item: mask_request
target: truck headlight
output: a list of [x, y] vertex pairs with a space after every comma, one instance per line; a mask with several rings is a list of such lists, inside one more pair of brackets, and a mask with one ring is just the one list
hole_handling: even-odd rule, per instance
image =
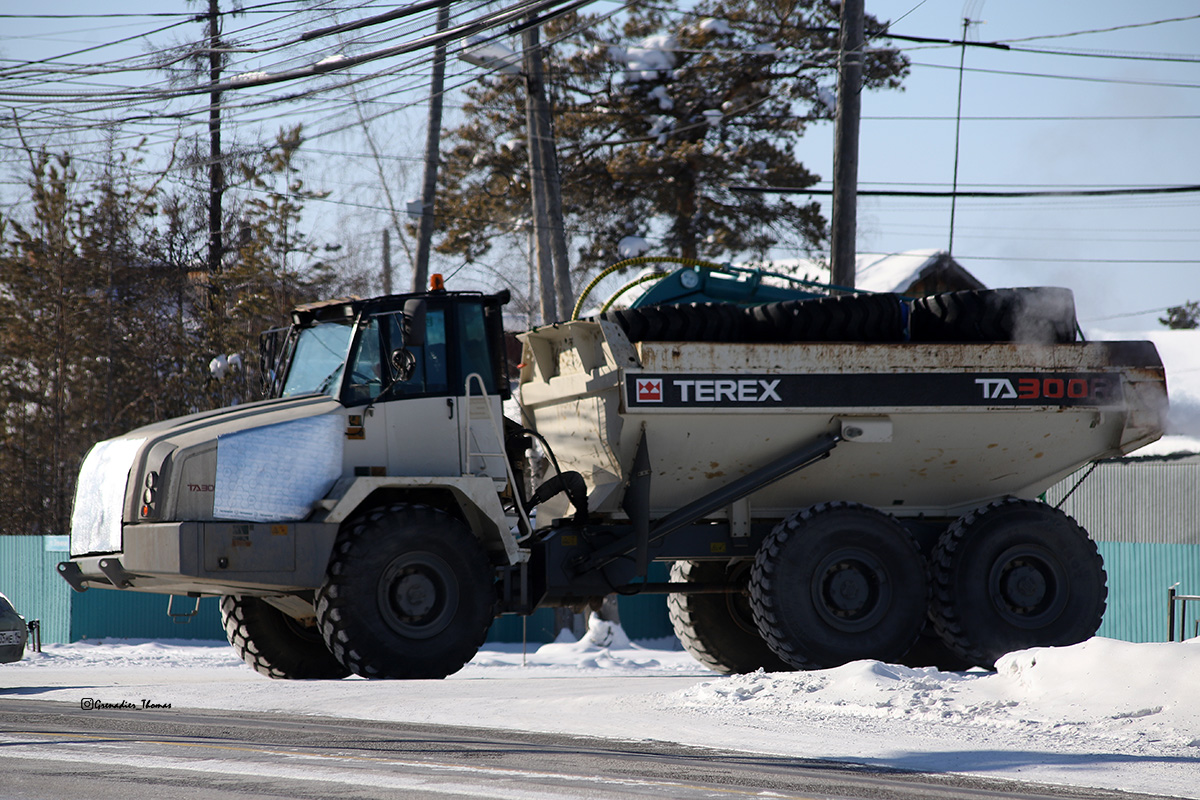
[[157, 498], [158, 476], [157, 472], [151, 471], [146, 474], [144, 485], [144, 490], [142, 496], [141, 517], [146, 518], [153, 516]]

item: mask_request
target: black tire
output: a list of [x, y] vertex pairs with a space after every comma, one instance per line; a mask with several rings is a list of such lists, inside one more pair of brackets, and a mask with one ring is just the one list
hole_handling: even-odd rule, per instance
[[[667, 606], [674, 631], [687, 652], [703, 665], [723, 674], [744, 674], [761, 669], [767, 672], [789, 671], [794, 669], [772, 651], [755, 625], [747, 594], [743, 591], [729, 594], [668, 594]], [[733, 567], [721, 562], [681, 562], [672, 564], [671, 581], [689, 583], [715, 583], [733, 580], [744, 585], [748, 577], [748, 564]]]
[[933, 553], [933, 619], [939, 635], [953, 651], [971, 663], [990, 668], [1005, 653], [1037, 646], [1066, 646], [1091, 638], [1101, 623], [1107, 599], [1106, 575], [1096, 545], [1070, 516], [1043, 503], [1006, 497], [960, 517], [941, 537]]
[[474, 656], [485, 639], [495, 615], [496, 603], [493, 571], [483, 547], [463, 522], [444, 512], [423, 505], [397, 504], [374, 509], [346, 523], [338, 536], [324, 582], [316, 597], [317, 615], [325, 642], [339, 662], [359, 676], [377, 679], [441, 679], [459, 670]]
[[742, 311], [737, 305], [721, 303], [693, 303], [688, 304], [651, 306], [605, 312], [603, 318], [620, 326], [631, 342], [648, 341], [669, 341], [737, 342], [742, 340]]
[[248, 596], [223, 596], [220, 605], [222, 621], [228, 640], [240, 657], [257, 672], [273, 679], [341, 679], [351, 673], [331, 655], [316, 625], [307, 626], [258, 597]]
[[774, 652], [797, 669], [829, 668], [862, 658], [894, 662], [908, 651], [919, 635], [927, 615], [929, 584], [926, 565], [914, 537], [891, 516], [858, 503], [825, 503], [797, 513], [779, 523], [759, 548], [751, 575], [750, 598], [756, 624]]
[[773, 303], [747, 309], [748, 322], [753, 340], [765, 342], [900, 342], [905, 338], [905, 303], [895, 294], [853, 294]]
[[1005, 289], [949, 292], [918, 299], [913, 302], [911, 316], [911, 337], [914, 342], [1013, 342], [1051, 344], [1074, 342], [1077, 327], [1073, 295], [1069, 289], [1052, 287], [1026, 287]]

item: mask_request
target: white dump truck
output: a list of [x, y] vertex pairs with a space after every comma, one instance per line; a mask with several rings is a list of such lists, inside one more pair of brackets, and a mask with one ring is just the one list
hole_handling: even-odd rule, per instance
[[[1162, 363], [1150, 342], [1077, 342], [1069, 292], [1030, 288], [907, 299], [891, 295], [854, 295], [742, 305], [698, 302], [641, 307], [548, 326], [521, 334], [520, 420], [501, 414], [511, 390], [500, 313], [507, 296], [444, 291], [317, 304], [296, 309], [290, 328], [264, 338], [264, 401], [150, 425], [94, 446], [81, 467], [72, 524], [71, 559], [58, 567], [71, 586], [219, 597], [229, 641], [255, 670], [279, 678], [438, 678], [453, 673], [475, 655], [496, 615], [587, 604], [612, 593], [664, 593], [679, 639], [700, 661], [723, 672], [827, 667], [862, 658], [946, 666], [989, 665], [1018, 647], [1076, 643], [1094, 634], [1106, 604], [1106, 577], [1095, 545], [1073, 520], [1037, 497], [1089, 460], [1126, 453], [1161, 436], [1167, 401]], [[671, 564], [668, 581], [648, 579], [650, 562]], [[535, 448], [549, 465], [544, 476], [530, 474]], [[704, 281], [707, 271], [688, 267], [685, 286]]]

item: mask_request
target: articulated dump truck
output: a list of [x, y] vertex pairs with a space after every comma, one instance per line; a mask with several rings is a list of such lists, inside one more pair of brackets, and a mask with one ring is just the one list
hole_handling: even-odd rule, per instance
[[[287, 329], [264, 338], [265, 401], [157, 423], [94, 446], [81, 467], [72, 522], [71, 557], [58, 570], [73, 587], [219, 597], [228, 640], [255, 670], [276, 678], [441, 678], [458, 670], [477, 652], [496, 616], [556, 606], [582, 607], [610, 594], [663, 593], [680, 641], [699, 661], [723, 673], [825, 668], [864, 658], [947, 668], [990, 667], [1001, 654], [1024, 647], [1073, 644], [1094, 635], [1106, 605], [1106, 577], [1096, 546], [1075, 520], [1038, 499], [1044, 490], [1093, 460], [1129, 452], [1161, 436], [1167, 403], [1162, 362], [1149, 342], [1077, 342], [1073, 303], [1066, 289], [1011, 289], [918, 297], [854, 294], [748, 303], [693, 301], [694, 295], [538, 328], [522, 335], [518, 420], [503, 416], [511, 386], [500, 313], [507, 296], [438, 291], [301, 306]], [[719, 276], [691, 266], [672, 277], [691, 287]], [[670, 564], [669, 580], [650, 579], [650, 562]]]

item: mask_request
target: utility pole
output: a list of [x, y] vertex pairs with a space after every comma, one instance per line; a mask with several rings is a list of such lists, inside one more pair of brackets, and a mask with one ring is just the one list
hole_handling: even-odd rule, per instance
[[951, 207], [947, 255], [952, 257], [953, 251], [958, 177], [962, 103], [963, 76], [965, 63], [965, 54], [967, 43], [967, 36], [972, 20], [968, 18], [963, 18], [963, 32], [961, 45], [957, 101], [956, 113], [955, 146], [951, 200]]
[[573, 308], [574, 300], [570, 277], [569, 260], [562, 213], [561, 185], [550, 109], [546, 96], [542, 55], [537, 28], [533, 27], [527, 32], [526, 51], [529, 62], [527, 70], [527, 101], [533, 113], [535, 141], [529, 142], [539, 150], [542, 168], [553, 271], [553, 282], [558, 310], [564, 318]]
[[559, 319], [549, 220], [550, 211], [547, 190], [545, 151], [542, 145], [538, 106], [535, 97], [542, 88], [542, 66], [538, 30], [536, 26], [529, 26], [522, 34], [524, 74], [527, 86], [526, 106], [527, 150], [530, 168], [530, 187], [534, 229], [534, 255], [537, 265], [540, 289], [542, 323], [549, 323]]
[[[214, 89], [210, 94], [209, 123], [209, 201], [208, 220], [209, 240], [207, 264], [210, 286], [210, 299], [215, 289], [217, 277], [221, 271], [223, 252], [222, 230], [223, 226], [223, 195], [225, 184], [221, 147], [221, 92]], [[219, 0], [208, 0], [209, 78], [211, 86], [219, 85], [222, 66], [220, 31]]]
[[831, 284], [852, 289], [855, 284], [856, 260], [856, 216], [859, 128], [861, 111], [862, 67], [864, 39], [864, 0], [842, 0], [834, 162], [834, 180], [831, 227]]
[[392, 273], [390, 239], [390, 229], [386, 227], [383, 230], [383, 240], [382, 244], [383, 252], [382, 276], [383, 290], [385, 295], [392, 295]]
[[[435, 46], [426, 142], [424, 176], [421, 201], [421, 212], [416, 249], [413, 280], [413, 292], [421, 292], [427, 288], [429, 262], [434, 224], [434, 210], [439, 154], [444, 86], [446, 46], [443, 40]], [[449, 2], [438, 6], [437, 30], [442, 33], [449, 25]]]

